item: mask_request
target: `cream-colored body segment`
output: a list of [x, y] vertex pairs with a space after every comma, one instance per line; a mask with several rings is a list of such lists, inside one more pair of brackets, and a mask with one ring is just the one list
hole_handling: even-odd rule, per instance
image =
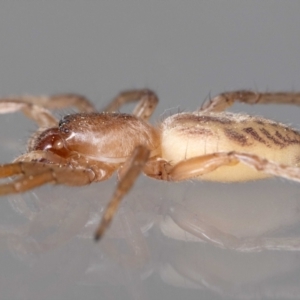
[[[235, 114], [226, 112], [218, 113], [206, 113], [196, 112], [194, 113], [182, 113], [174, 115], [166, 119], [162, 124], [161, 139], [162, 157], [173, 165], [190, 158], [216, 153], [233, 151], [251, 153], [271, 161], [286, 165], [295, 166], [299, 166], [300, 154], [300, 134], [283, 124], [257, 117], [241, 114]], [[209, 173], [197, 177], [202, 180], [206, 180], [226, 182], [231, 182], [251, 180], [269, 177], [266, 173], [260, 172], [253, 168], [242, 163], [238, 163], [227, 166], [223, 166]]]

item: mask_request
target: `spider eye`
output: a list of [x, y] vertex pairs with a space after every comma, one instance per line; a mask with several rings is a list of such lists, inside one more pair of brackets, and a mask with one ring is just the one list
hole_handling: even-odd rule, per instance
[[44, 150], [53, 152], [58, 155], [63, 157], [67, 156], [67, 155], [69, 151], [66, 149], [64, 141], [60, 134], [59, 130], [56, 128], [51, 128], [40, 134], [40, 135], [36, 140], [35, 145], [33, 150]]

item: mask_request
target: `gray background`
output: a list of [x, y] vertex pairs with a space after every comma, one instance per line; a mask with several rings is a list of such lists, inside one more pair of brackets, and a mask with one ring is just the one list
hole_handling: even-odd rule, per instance
[[[35, 94], [50, 94], [60, 92], [72, 92], [86, 95], [100, 109], [122, 89], [147, 87], [155, 90], [161, 99], [154, 119], [156, 123], [163, 117], [180, 110], [195, 110], [207, 96], [230, 90], [249, 89], [264, 91], [300, 91], [300, 20], [299, 16], [300, 2], [294, 1], [74, 1], [1, 1], [0, 6], [0, 89], [2, 95]], [[263, 266], [258, 257], [251, 253], [244, 260], [250, 264], [240, 262], [233, 251], [217, 253], [215, 248], [203, 250], [208, 265], [202, 265], [191, 275], [189, 266], [197, 264], [200, 251], [194, 243], [178, 242], [163, 237], [157, 225], [173, 204], [193, 197], [201, 210], [206, 199], [219, 199], [221, 204], [216, 204], [218, 212], [227, 209], [241, 219], [256, 209], [258, 213], [248, 225], [267, 219], [274, 203], [267, 200], [278, 198], [275, 214], [280, 215], [283, 202], [294, 213], [299, 207], [297, 184], [275, 179], [257, 183], [227, 185], [202, 183], [167, 184], [141, 178], [125, 202], [115, 223], [124, 231], [115, 229], [98, 245], [90, 239], [101, 209], [113, 191], [115, 180], [82, 188], [53, 187], [47, 186], [20, 196], [3, 197], [0, 206], [1, 239], [0, 268], [0, 299], [183, 299], [245, 298], [298, 298], [299, 258], [297, 252], [261, 252], [268, 257], [275, 255], [267, 266]], [[35, 129], [34, 125], [20, 114], [0, 116], [1, 163], [8, 162], [25, 151], [26, 140]], [[244, 111], [269, 117], [299, 127], [298, 107], [257, 106], [235, 105], [232, 111]], [[120, 250], [127, 254], [127, 247], [136, 254], [150, 252], [143, 263], [121, 258]], [[238, 210], [234, 206], [241, 199], [251, 204], [254, 199], [265, 204], [265, 210], [252, 206]], [[139, 231], [140, 223], [144, 229], [153, 226], [144, 241]], [[276, 228], [280, 233], [290, 216], [286, 215]], [[180, 277], [166, 276], [171, 268], [178, 270]], [[279, 255], [283, 255], [282, 262], [275, 268]], [[95, 222], [83, 228], [89, 218]], [[191, 257], [190, 265], [183, 259]]]

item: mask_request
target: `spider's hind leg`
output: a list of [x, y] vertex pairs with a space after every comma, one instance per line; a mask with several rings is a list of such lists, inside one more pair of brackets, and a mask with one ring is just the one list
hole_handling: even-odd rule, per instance
[[265, 174], [265, 177], [274, 176], [285, 178], [291, 180], [300, 182], [300, 168], [291, 166], [283, 165], [275, 162], [269, 161], [254, 154], [236, 152], [225, 152], [209, 154], [197, 157], [195, 157], [179, 162], [168, 172], [168, 176], [163, 180], [176, 181], [187, 180], [196, 178], [214, 171], [223, 166], [233, 166], [239, 163], [244, 164], [258, 171], [256, 177], [250, 178], [253, 180], [263, 178], [262, 175]]
[[239, 102], [249, 104], [289, 104], [300, 105], [300, 93], [286, 92], [279, 92], [267, 93], [269, 92], [264, 93], [254, 92], [247, 90], [240, 90], [238, 91], [226, 92], [222, 93], [215, 97], [203, 103], [203, 104], [199, 111], [204, 112], [219, 112], [225, 110], [236, 102]]

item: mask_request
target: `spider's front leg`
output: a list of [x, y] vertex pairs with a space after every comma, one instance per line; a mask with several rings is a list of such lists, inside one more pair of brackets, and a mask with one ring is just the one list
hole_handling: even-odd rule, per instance
[[70, 107], [74, 107], [80, 112], [87, 112], [87, 113], [96, 111], [92, 103], [85, 97], [81, 95], [77, 94], [67, 93], [62, 94], [56, 94], [49, 96], [33, 96], [29, 95], [21, 96], [13, 96], [4, 98], [0, 98], [0, 103], [25, 103], [42, 107], [53, 110], [54, 109], [61, 109]]
[[286, 92], [275, 92], [271, 93], [265, 92], [267, 93], [254, 92], [247, 90], [238, 90], [240, 91], [226, 92], [222, 93], [219, 95], [203, 103], [203, 104], [199, 111], [204, 112], [219, 112], [225, 110], [236, 102], [240, 102], [248, 104], [289, 104], [300, 105], [300, 93]]
[[25, 115], [36, 122], [40, 127], [45, 128], [53, 127], [57, 126], [58, 122], [48, 109], [61, 109], [73, 106], [77, 108], [81, 112], [92, 112], [96, 111], [93, 105], [84, 97], [80, 95], [72, 94], [57, 94], [59, 95], [47, 96], [18, 96], [14, 97], [0, 98], [0, 114], [13, 113], [18, 111], [22, 111]]
[[106, 180], [116, 171], [117, 166], [112, 164], [108, 164], [98, 161], [94, 161], [90, 159], [86, 160], [85, 156], [74, 156], [73, 161], [69, 159], [65, 159], [53, 153], [37, 150], [25, 154], [17, 158], [13, 163], [0, 165], [0, 178], [5, 178], [13, 176], [17, 176], [19, 178], [9, 183], [0, 185], [0, 195], [24, 192], [42, 185], [48, 183], [62, 184], [72, 186], [78, 186], [87, 185], [93, 182]]
[[18, 111], [22, 111], [26, 116], [36, 122], [40, 128], [46, 128], [53, 127], [57, 126], [58, 123], [55, 117], [46, 109], [40, 106], [28, 103], [15, 100], [11, 100], [1, 99], [0, 102], [0, 114], [13, 113]]
[[113, 112], [118, 110], [122, 106], [128, 103], [134, 102], [138, 102], [132, 114], [144, 120], [148, 120], [153, 113], [159, 101], [157, 95], [152, 90], [146, 89], [136, 89], [132, 90], [122, 91], [118, 96], [113, 99], [102, 111], [109, 112]]
[[12, 182], [0, 185], [0, 195], [3, 195], [17, 193], [21, 193], [48, 183], [62, 184], [66, 185], [75, 186], [87, 185], [94, 181], [95, 181], [95, 174], [92, 169], [74, 168], [68, 166], [51, 164], [47, 164], [36, 162], [24, 162], [20, 161], [20, 162], [13, 163], [0, 166], [0, 178], [3, 178], [17, 175], [21, 176]]
[[117, 186], [115, 191], [104, 213], [100, 223], [95, 233], [95, 240], [99, 240], [103, 235], [105, 231], [110, 224], [122, 199], [128, 192], [132, 187], [137, 178], [143, 170], [144, 166], [147, 161], [149, 157], [150, 151], [146, 147], [142, 146], [136, 147], [131, 156], [127, 161], [123, 167], [122, 171], [119, 175], [120, 179]]

